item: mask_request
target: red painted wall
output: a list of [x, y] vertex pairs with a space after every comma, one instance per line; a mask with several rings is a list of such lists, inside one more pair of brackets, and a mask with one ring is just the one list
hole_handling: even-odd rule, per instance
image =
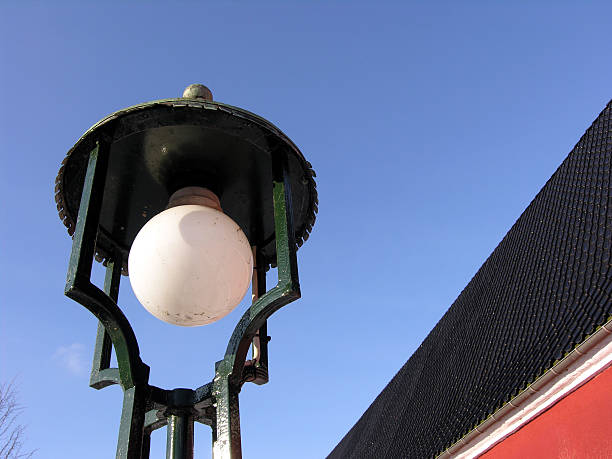
[[512, 458], [529, 459], [533, 458], [542, 459], [548, 458], [579, 459], [585, 458], [592, 459], [612, 458], [612, 367], [610, 367], [563, 399], [517, 431], [479, 457], [489, 459], [508, 459]]

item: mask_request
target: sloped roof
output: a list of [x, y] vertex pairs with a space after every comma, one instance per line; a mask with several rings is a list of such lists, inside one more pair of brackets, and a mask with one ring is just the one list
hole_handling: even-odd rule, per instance
[[610, 260], [612, 237], [612, 100], [601, 113], [420, 346], [332, 452], [329, 458], [423, 458], [436, 456], [457, 441], [537, 378], [612, 316], [612, 274]]

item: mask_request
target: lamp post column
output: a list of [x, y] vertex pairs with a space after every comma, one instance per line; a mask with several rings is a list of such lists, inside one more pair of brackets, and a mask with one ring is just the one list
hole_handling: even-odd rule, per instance
[[193, 459], [194, 437], [194, 423], [193, 416], [188, 413], [182, 413], [180, 414], [172, 414], [168, 417], [167, 436], [167, 459]]
[[182, 389], [178, 388], [169, 392], [168, 403], [168, 409], [166, 410], [167, 424], [167, 438], [166, 459], [193, 459], [194, 453], [194, 391], [190, 389]]

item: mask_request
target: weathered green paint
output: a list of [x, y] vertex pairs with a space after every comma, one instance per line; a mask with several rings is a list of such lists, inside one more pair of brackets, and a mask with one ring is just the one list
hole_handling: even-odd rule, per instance
[[[94, 350], [92, 369], [90, 379], [90, 387], [97, 389], [101, 389], [110, 385], [119, 383], [119, 372], [118, 368], [110, 368], [112, 348], [112, 341], [102, 322], [99, 322]], [[121, 274], [121, 269], [123, 261], [121, 253], [117, 251], [115, 258], [107, 262], [106, 273], [104, 284], [104, 291], [113, 301], [117, 302], [118, 298]]]
[[119, 369], [119, 378], [124, 390], [138, 384], [147, 383], [149, 368], [140, 360], [138, 343], [129, 322], [115, 301], [97, 287], [91, 283], [91, 271], [94, 254], [108, 161], [109, 151], [108, 143], [99, 141], [90, 154], [81, 198], [69, 265], [65, 294], [90, 310], [103, 325], [115, 348]]
[[165, 417], [160, 417], [161, 411], [157, 409], [151, 409], [145, 413], [145, 417], [144, 426], [145, 432], [151, 432], [160, 428], [167, 424]]
[[108, 166], [108, 144], [97, 142], [95, 148], [91, 151], [88, 162], [79, 209], [75, 231], [73, 237], [73, 245], [69, 265], [66, 288], [66, 292], [70, 292], [79, 280], [83, 282], [89, 282], [95, 249], [95, 241], [98, 229], [99, 215], [103, 198], [102, 190], [106, 176], [106, 170]]
[[272, 157], [273, 177], [273, 195], [278, 273], [278, 285], [287, 291], [297, 295], [294, 299], [300, 296], [300, 292], [297, 259], [297, 245], [295, 240], [291, 186], [289, 175], [289, 166], [287, 156], [276, 150]]
[[118, 362], [120, 383], [124, 389], [144, 383], [148, 380], [149, 368], [140, 359], [137, 342], [129, 323], [117, 305], [93, 284], [80, 286], [67, 293], [70, 297], [87, 307], [104, 325], [112, 340]]
[[194, 424], [193, 415], [184, 412], [179, 414], [172, 414], [168, 417], [166, 459], [193, 459], [194, 437]]
[[[92, 385], [102, 387], [119, 381], [124, 388], [124, 399], [116, 458], [125, 459], [142, 458], [143, 426], [148, 394], [148, 367], [141, 362], [136, 338], [129, 323], [115, 301], [118, 296], [120, 263], [110, 265], [105, 281], [105, 292], [91, 283], [91, 274], [108, 161], [109, 150], [107, 142], [97, 142], [89, 157], [74, 236], [65, 292], [67, 296], [79, 302], [93, 313], [99, 320], [104, 331], [99, 334], [95, 351]], [[115, 347], [119, 369], [109, 368], [111, 347], [108, 337]]]
[[150, 454], [151, 432], [145, 430], [143, 437], [142, 451], [141, 458], [144, 459], [149, 459], [150, 455]]
[[240, 431], [239, 408], [239, 400], [238, 395], [241, 388], [233, 384], [230, 378], [228, 362], [222, 360], [217, 367], [216, 375], [213, 383], [214, 387], [214, 395], [216, 402], [216, 413], [215, 422], [213, 425], [214, 432], [213, 437], [213, 459], [238, 459], [242, 458]]
[[139, 459], [143, 458], [143, 448], [146, 449], [146, 445], [144, 439], [144, 430], [145, 412], [147, 404], [149, 389], [147, 385], [137, 385], [124, 390], [124, 398], [119, 433], [116, 459]]
[[[269, 352], [268, 343], [269, 341], [267, 325], [267, 319], [260, 327], [258, 331], [259, 337], [259, 360], [256, 365], [263, 369], [261, 373], [265, 374], [265, 379], [257, 378], [257, 374], [254, 382], [259, 385], [266, 384], [269, 380]], [[256, 270], [257, 282], [257, 289], [256, 296], [259, 297], [265, 294], [266, 290], [266, 275], [265, 270], [263, 267], [263, 258], [260, 253], [257, 253], [256, 258], [256, 265], [259, 268]]]
[[224, 360], [229, 362], [232, 369], [230, 376], [235, 384], [240, 384], [241, 373], [249, 346], [256, 332], [273, 313], [281, 307], [300, 297], [299, 282], [297, 268], [296, 246], [294, 240], [291, 207], [291, 193], [286, 158], [282, 154], [278, 154], [273, 157], [273, 195], [278, 275], [278, 282], [276, 286], [259, 297], [243, 315], [234, 330], [226, 349]]
[[222, 458], [241, 458], [241, 451], [238, 396], [242, 380], [242, 374], [248, 349], [256, 332], [265, 324], [266, 320], [277, 310], [300, 296], [296, 252], [297, 248], [294, 237], [290, 183], [287, 158], [278, 150], [273, 156], [273, 197], [278, 275], [278, 282], [276, 286], [258, 298], [244, 314], [235, 328], [227, 347], [224, 359], [217, 363], [215, 378], [213, 382], [213, 395], [216, 405], [216, 420], [214, 427], [213, 457], [217, 459]]

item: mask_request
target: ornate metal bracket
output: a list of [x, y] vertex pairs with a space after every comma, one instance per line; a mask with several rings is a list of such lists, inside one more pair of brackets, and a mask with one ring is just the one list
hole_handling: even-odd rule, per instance
[[276, 310], [300, 297], [300, 292], [292, 214], [291, 194], [286, 156], [276, 150], [272, 157], [273, 177], [273, 194], [278, 274], [278, 282], [276, 286], [259, 297], [245, 313], [235, 328], [227, 347], [224, 359], [216, 364], [216, 374], [213, 384], [213, 394], [216, 404], [216, 422], [214, 427], [213, 458], [241, 458], [238, 394], [242, 384], [244, 364], [249, 346], [258, 329], [265, 325], [266, 321]]
[[[158, 428], [168, 425], [168, 457], [174, 458], [193, 457], [193, 421], [213, 426], [213, 453], [215, 457], [236, 458], [241, 457], [238, 396], [243, 383], [250, 380], [260, 383], [267, 381], [267, 319], [277, 310], [300, 296], [296, 254], [297, 246], [294, 238], [293, 217], [287, 155], [278, 148], [272, 154], [273, 197], [278, 276], [278, 285], [265, 292], [265, 269], [258, 269], [258, 298], [243, 315], [230, 338], [224, 358], [216, 364], [216, 374], [213, 381], [195, 390], [187, 389], [164, 390], [148, 384], [149, 367], [141, 361], [137, 340], [131, 326], [117, 303], [123, 259], [118, 249], [108, 261], [103, 291], [91, 283], [91, 275], [109, 158], [109, 140], [99, 139], [90, 154], [80, 202], [65, 291], [66, 295], [83, 305], [98, 318], [99, 322], [90, 385], [97, 389], [119, 383], [125, 392], [117, 452], [117, 459], [149, 458], [150, 433]], [[245, 367], [245, 360], [250, 345], [258, 330], [262, 338], [259, 374], [256, 366]], [[110, 368], [112, 347], [116, 353], [118, 368]]]

